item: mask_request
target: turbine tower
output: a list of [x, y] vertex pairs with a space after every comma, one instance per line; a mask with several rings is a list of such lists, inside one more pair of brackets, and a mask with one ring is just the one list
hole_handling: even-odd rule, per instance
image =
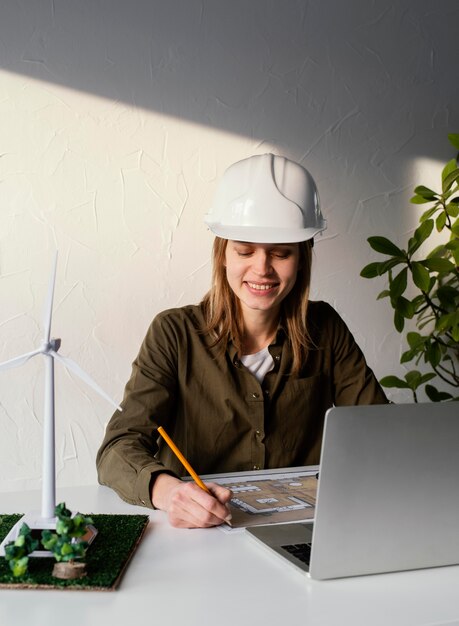
[[45, 359], [45, 384], [44, 403], [42, 477], [42, 490], [41, 513], [31, 512], [22, 517], [11, 530], [0, 545], [0, 555], [4, 555], [4, 545], [17, 537], [20, 528], [25, 521], [31, 529], [55, 528], [55, 518], [54, 512], [56, 504], [55, 449], [55, 406], [54, 365], [55, 359], [83, 380], [116, 408], [121, 411], [121, 407], [114, 402], [80, 366], [70, 359], [58, 354], [62, 339], [56, 338], [51, 338], [51, 326], [54, 292], [57, 267], [57, 253], [56, 251], [49, 284], [48, 294], [45, 304], [43, 325], [44, 329], [43, 342], [40, 347], [30, 352], [13, 358], [0, 364], [0, 371], [15, 367], [21, 366], [30, 359], [41, 354]]

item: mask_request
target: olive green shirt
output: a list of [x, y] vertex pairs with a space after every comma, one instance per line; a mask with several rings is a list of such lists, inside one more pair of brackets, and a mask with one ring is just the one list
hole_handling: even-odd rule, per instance
[[292, 356], [284, 331], [280, 328], [269, 350], [274, 360], [274, 368], [267, 373], [262, 383], [242, 364], [232, 343], [224, 354], [212, 345], [212, 339], [202, 332], [204, 317], [200, 306], [187, 306], [163, 312], [153, 320], [133, 365], [131, 377], [126, 386], [121, 412], [116, 410], [109, 423], [97, 459], [99, 482], [111, 487], [126, 501], [151, 507], [151, 484], [157, 472], [168, 471], [178, 476], [186, 475], [186, 471], [156, 431], [161, 424], [197, 472], [202, 474], [319, 464], [325, 411], [333, 405], [346, 405], [386, 403], [387, 399], [343, 320], [331, 306], [323, 302], [309, 302], [308, 321], [313, 346], [298, 376], [290, 375]]

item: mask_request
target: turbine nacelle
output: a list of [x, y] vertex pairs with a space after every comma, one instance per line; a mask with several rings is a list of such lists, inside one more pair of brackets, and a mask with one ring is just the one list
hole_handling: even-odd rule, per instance
[[52, 351], [56, 353], [59, 349], [61, 345], [61, 339], [59, 338], [54, 338], [49, 341], [50, 342], [43, 343], [40, 349], [41, 353], [47, 353]]

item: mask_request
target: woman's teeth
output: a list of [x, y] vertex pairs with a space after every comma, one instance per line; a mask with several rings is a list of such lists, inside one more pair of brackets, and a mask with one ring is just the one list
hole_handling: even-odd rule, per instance
[[269, 290], [273, 288], [275, 286], [272, 284], [261, 284], [251, 283], [249, 282], [247, 283], [250, 288], [258, 290]]

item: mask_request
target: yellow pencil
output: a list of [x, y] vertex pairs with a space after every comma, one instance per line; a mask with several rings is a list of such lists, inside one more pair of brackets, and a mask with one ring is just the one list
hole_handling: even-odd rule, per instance
[[211, 495], [213, 495], [208, 488], [203, 482], [177, 447], [161, 426], [157, 428], [160, 435], [161, 435], [191, 476], [197, 485], [202, 489]]

